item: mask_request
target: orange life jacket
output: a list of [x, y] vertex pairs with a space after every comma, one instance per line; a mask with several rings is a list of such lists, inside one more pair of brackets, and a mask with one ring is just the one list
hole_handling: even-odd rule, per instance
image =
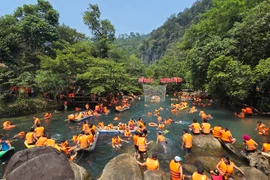
[[34, 123], [35, 124], [41, 124], [41, 122], [39, 118], [35, 118]]
[[262, 148], [263, 146], [263, 152], [269, 152], [270, 150], [270, 143], [263, 143]]
[[131, 132], [126, 130], [124, 134], [126, 136], [131, 136]]
[[245, 141], [245, 143], [247, 147], [246, 146], [247, 150], [256, 150], [257, 148], [255, 144], [255, 141], [251, 139], [249, 141]]
[[200, 133], [200, 124], [198, 123], [192, 123], [192, 126], [191, 126], [193, 130], [193, 133]]
[[143, 152], [147, 150], [146, 143], [146, 138], [144, 137], [139, 137], [137, 140], [137, 144], [140, 152], [141, 150]]
[[35, 134], [37, 138], [38, 138], [42, 136], [43, 136], [44, 132], [44, 127], [40, 126], [41, 127], [36, 127], [35, 130]]
[[206, 175], [202, 175], [196, 172], [194, 172], [192, 176], [192, 180], [208, 180], [208, 179]]
[[224, 161], [223, 160], [222, 158], [220, 161], [221, 162], [219, 166], [219, 168], [225, 175], [225, 173], [232, 174], [234, 169], [233, 170], [234, 166], [234, 164], [231, 160], [229, 165], [226, 165]]
[[222, 141], [229, 143], [231, 142], [232, 135], [231, 134], [229, 130], [227, 131], [223, 130], [222, 133], [221, 137]]
[[44, 146], [45, 142], [46, 144], [47, 138], [45, 137], [40, 137], [36, 143], [35, 145], [38, 146]]
[[89, 146], [88, 141], [88, 137], [85, 135], [83, 135], [79, 137], [80, 148], [87, 148]]
[[192, 146], [192, 135], [187, 133], [185, 134], [184, 134], [182, 138], [185, 145], [185, 148], [191, 148]]
[[51, 139], [47, 139], [46, 144], [46, 146], [50, 146], [54, 148], [55, 148], [56, 144], [55, 140]]
[[29, 144], [30, 144], [34, 142], [34, 140], [33, 136], [34, 132], [28, 132], [26, 135], [25, 139], [28, 145]]
[[161, 142], [165, 142], [166, 140], [166, 138], [162, 135], [158, 135], [158, 140]]
[[159, 164], [158, 160], [155, 160], [151, 158], [147, 158], [146, 161], [146, 166], [148, 170], [157, 170], [159, 168]]
[[112, 145], [119, 145], [121, 142], [121, 140], [119, 136], [116, 138], [112, 138]]
[[262, 135], [263, 134], [263, 130], [265, 126], [264, 124], [261, 124], [257, 126], [257, 128], [258, 134]]
[[218, 126], [215, 126], [212, 131], [213, 136], [217, 138], [220, 138], [222, 136], [222, 132], [221, 134], [222, 127]]
[[92, 133], [91, 132], [88, 136], [88, 139], [90, 143], [93, 143], [94, 141], [94, 137]]
[[137, 141], [139, 137], [138, 135], [134, 135], [133, 137], [134, 145], [137, 145]]
[[90, 129], [88, 124], [83, 124], [82, 130], [86, 133], [90, 132]]
[[180, 162], [176, 162], [173, 160], [172, 159], [169, 166], [170, 168], [170, 172], [172, 180], [180, 180], [181, 177], [180, 170], [179, 170], [181, 166]]
[[209, 134], [210, 132], [211, 125], [208, 123], [202, 123], [202, 132], [206, 134]]
[[3, 123], [3, 127], [5, 127], [11, 124], [11, 122], [10, 121], [6, 121]]

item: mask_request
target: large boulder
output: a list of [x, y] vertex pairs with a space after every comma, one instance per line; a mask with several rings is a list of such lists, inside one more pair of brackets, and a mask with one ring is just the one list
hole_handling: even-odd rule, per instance
[[240, 167], [241, 169], [244, 173], [244, 178], [247, 180], [268, 180], [269, 178], [263, 173], [257, 169], [253, 167]]
[[36, 147], [20, 151], [14, 154], [10, 160], [6, 168], [3, 179], [13, 179], [44, 180], [66, 179], [67, 180], [82, 180], [91, 179], [89, 175], [86, 170], [81, 167], [77, 165], [72, 163], [72, 166], [66, 156], [55, 149], [51, 147]]
[[144, 173], [144, 180], [170, 180], [170, 179], [166, 174], [164, 171], [160, 170], [153, 171], [151, 170], [146, 170]]
[[250, 153], [247, 157], [249, 160], [249, 165], [252, 167], [254, 167], [260, 170], [267, 175], [269, 175], [269, 162], [267, 158], [262, 155], [262, 153], [258, 152], [254, 152], [256, 153]]
[[220, 154], [221, 150], [223, 153], [224, 151], [222, 147], [220, 142], [215, 138], [211, 135], [193, 135], [193, 146], [192, 150], [195, 154], [204, 155], [209, 155], [209, 151], [213, 155], [217, 154], [216, 155]]
[[111, 160], [107, 163], [99, 180], [109, 180], [107, 179], [114, 180], [142, 180], [142, 174], [139, 166], [137, 163], [135, 158], [128, 154], [120, 154]]

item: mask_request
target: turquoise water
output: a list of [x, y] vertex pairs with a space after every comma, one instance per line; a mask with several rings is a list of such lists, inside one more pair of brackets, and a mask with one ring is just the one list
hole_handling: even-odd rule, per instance
[[[145, 103], [143, 99], [130, 102], [132, 107], [128, 110], [117, 114], [112, 108], [110, 114], [92, 118], [88, 121], [91, 123], [96, 124], [100, 121], [104, 121], [105, 124], [112, 123], [116, 125], [120, 122], [127, 122], [131, 118], [136, 120], [140, 117], [142, 117], [144, 122], [157, 122], [156, 116], [147, 117], [147, 112], [162, 107], [165, 109], [160, 112], [162, 117], [165, 118], [172, 117], [173, 120], [177, 121], [181, 121], [180, 124], [173, 123], [164, 129], [169, 131], [165, 136], [168, 140], [167, 148], [168, 152], [164, 154], [162, 147], [155, 144], [157, 132], [155, 127], [147, 127], [150, 132], [147, 137], [148, 141], [152, 140], [155, 142], [149, 145], [149, 156], [152, 151], [158, 152], [158, 157], [161, 167], [165, 172], [169, 172], [168, 163], [176, 155], [183, 156], [183, 152], [180, 147], [181, 141], [182, 130], [188, 126], [192, 121], [192, 119], [197, 118], [201, 123], [199, 113], [189, 114], [187, 110], [183, 110], [176, 114], [172, 114], [170, 104], [178, 101], [171, 101], [171, 97], [166, 97], [166, 101], [158, 103]], [[233, 112], [227, 110], [216, 105], [204, 107], [197, 106], [198, 112], [202, 109], [208, 114], [209, 113], [215, 118], [209, 122], [212, 126], [220, 124], [224, 127], [229, 127], [233, 135], [239, 143], [242, 142], [241, 136], [246, 133], [250, 135], [259, 145], [261, 148], [261, 144], [267, 140], [267, 137], [259, 136], [255, 130], [257, 121], [260, 120], [265, 124], [270, 123], [270, 118], [254, 116], [241, 119], [234, 117]], [[94, 178], [98, 177], [101, 173], [106, 163], [119, 154], [124, 153], [134, 154], [133, 141], [131, 138], [129, 143], [122, 143], [121, 151], [111, 148], [111, 139], [113, 135], [107, 134], [100, 134], [95, 151], [88, 153], [79, 154], [77, 159], [75, 162], [87, 169]], [[53, 113], [53, 117], [49, 120], [46, 121], [42, 120], [46, 132], [50, 133], [54, 139], [55, 139], [59, 142], [63, 139], [71, 140], [72, 136], [80, 132], [82, 124], [71, 123], [65, 120], [69, 114], [74, 113], [70, 111], [71, 112], [65, 112]], [[2, 134], [9, 138], [21, 131], [27, 131], [33, 124], [32, 114], [28, 116], [0, 119], [1, 125], [4, 121], [8, 120], [17, 125], [14, 129], [9, 131], [1, 130], [0, 134]], [[16, 149], [16, 151], [25, 149], [22, 139], [12, 140], [12, 144]], [[41, 113], [35, 115], [42, 119], [45, 113]], [[119, 117], [118, 121], [113, 120], [115, 116]], [[121, 138], [129, 140], [124, 137]]]

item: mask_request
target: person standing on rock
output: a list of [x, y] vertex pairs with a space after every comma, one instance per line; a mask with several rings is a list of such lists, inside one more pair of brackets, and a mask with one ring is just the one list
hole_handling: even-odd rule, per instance
[[182, 144], [181, 148], [184, 149], [185, 149], [186, 154], [191, 154], [192, 144], [192, 135], [188, 133], [188, 130], [186, 129], [184, 129], [183, 132], [182, 140]]
[[145, 162], [143, 163], [142, 163], [138, 161], [137, 162], [138, 164], [142, 166], [147, 166], [145, 167], [149, 170], [155, 171], [159, 169], [159, 162], [157, 158], [157, 154], [156, 153], [152, 153], [152, 158], [147, 158]]
[[185, 175], [184, 177], [183, 172], [182, 166], [180, 162], [180, 161], [184, 160], [181, 157], [177, 156], [176, 155], [172, 161], [171, 159], [170, 165], [169, 163], [171, 178], [173, 180], [180, 180], [184, 179]]
[[222, 176], [226, 179], [232, 175], [234, 170], [234, 168], [238, 170], [240, 173], [244, 175], [244, 172], [231, 161], [230, 160], [228, 156], [224, 156], [216, 166], [216, 168]]
[[205, 174], [204, 176], [204, 171], [203, 167], [199, 166], [197, 169], [197, 171], [193, 173], [192, 178], [190, 179], [195, 180], [209, 180], [209, 179]]

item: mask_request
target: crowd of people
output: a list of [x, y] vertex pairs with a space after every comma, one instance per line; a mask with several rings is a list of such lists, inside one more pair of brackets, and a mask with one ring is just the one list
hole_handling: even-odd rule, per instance
[[[154, 171], [159, 169], [160, 165], [157, 153], [153, 152], [151, 157], [147, 157], [147, 150], [149, 145], [155, 141], [148, 141], [147, 136], [149, 132], [146, 124], [141, 117], [136, 120], [131, 119], [126, 123], [119, 122], [117, 126], [115, 126], [110, 122], [106, 127], [103, 121], [98, 122], [97, 127], [93, 124], [89, 124], [88, 121], [84, 121], [80, 134], [73, 135], [72, 139], [73, 145], [66, 140], [62, 140], [59, 144], [46, 132], [39, 118], [34, 117], [33, 125], [27, 133], [21, 132], [14, 136], [13, 138], [25, 138], [25, 144], [27, 147], [34, 146], [50, 146], [62, 152], [68, 156], [72, 162], [76, 158], [79, 150], [90, 148], [95, 143], [98, 130], [115, 130], [122, 131], [127, 140], [118, 135], [111, 137], [111, 147], [120, 150], [122, 146], [122, 141], [129, 144], [132, 139], [136, 158], [139, 165], [144, 166], [148, 169]], [[201, 117], [202, 121], [200, 124], [197, 119], [193, 119], [193, 121], [183, 132], [181, 140], [182, 142], [181, 147], [183, 150], [186, 158], [192, 154], [193, 136], [206, 135], [212, 135], [225, 143], [233, 143], [236, 141], [233, 137], [229, 128], [218, 125], [212, 126], [208, 121], [214, 118], [210, 114], [206, 114], [203, 110], [198, 113]], [[205, 180], [209, 179], [204, 173], [204, 169], [199, 166], [196, 172], [195, 172], [190, 176], [184, 175], [182, 165], [183, 158], [176, 155], [170, 162], [168, 165], [170, 169], [171, 178], [174, 180], [181, 180], [187, 177], [193, 180]], [[160, 111], [163, 111], [162, 106], [158, 109], [155, 109], [153, 113], [150, 111], [146, 114], [149, 116], [155, 115], [157, 119], [157, 123], [151, 122], [148, 125], [157, 128], [156, 144], [160, 145], [166, 154], [167, 152], [167, 139], [163, 130], [164, 128], [174, 122], [171, 117], [167, 118], [162, 118]], [[224, 156], [217, 164], [215, 169], [211, 172], [211, 178], [216, 180], [224, 178], [230, 179], [235, 169], [236, 169], [244, 175], [240, 168], [235, 165], [228, 156]], [[85, 105], [85, 111], [68, 118], [69, 120], [78, 119], [91, 115], [95, 112], [100, 113], [105, 113], [109, 111], [108, 108], [100, 104], [96, 106], [94, 110], [91, 110], [88, 104]], [[258, 145], [249, 135], [245, 134], [242, 137], [244, 145], [243, 150], [246, 155], [254, 152], [258, 150]], [[268, 135], [268, 129], [270, 129], [259, 120], [255, 130], [261, 135]], [[10, 141], [0, 137], [1, 150], [4, 151], [8, 150], [11, 146]], [[260, 150], [264, 152], [270, 152], [270, 140], [269, 140], [263, 144]], [[2, 127], [7, 130], [12, 129], [12, 125], [15, 126], [9, 121], [5, 121]], [[52, 114], [46, 113], [43, 119], [48, 119], [52, 117]], [[190, 110], [193, 113], [198, 111], [194, 105]], [[188, 105], [184, 103], [178, 103], [179, 107]], [[122, 104], [128, 104], [126, 99]], [[171, 108], [176, 108], [175, 103]]]

